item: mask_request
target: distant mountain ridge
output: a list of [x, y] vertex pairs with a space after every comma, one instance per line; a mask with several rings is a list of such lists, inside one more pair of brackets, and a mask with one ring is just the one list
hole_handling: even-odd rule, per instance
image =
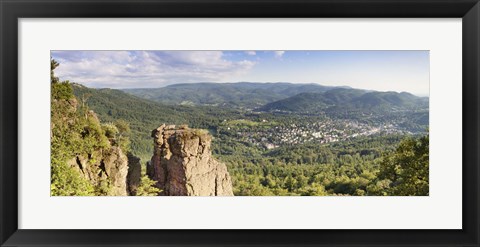
[[356, 89], [345, 86], [325, 86], [313, 83], [307, 84], [300, 84], [283, 82], [260, 83], [256, 82], [212, 83], [205, 82], [203, 83], [187, 83], [175, 84], [159, 88], [150, 88], [122, 89], [122, 91], [135, 96], [165, 104], [174, 105], [206, 105], [247, 108], [252, 109], [259, 109], [267, 111], [274, 110], [294, 110], [298, 107], [301, 107], [298, 102], [288, 106], [286, 104], [295, 101], [303, 97], [300, 101], [314, 100], [306, 104], [315, 107], [349, 103], [364, 107], [374, 107], [381, 105], [392, 107], [412, 107], [425, 102], [428, 102], [428, 98], [418, 97], [412, 94], [404, 92], [400, 93], [394, 92], [381, 92], [370, 90]]
[[[247, 111], [225, 104], [226, 107], [213, 107], [204, 105], [188, 106], [161, 103], [142, 98], [116, 89], [95, 89], [86, 87], [80, 84], [72, 84], [74, 94], [96, 112], [103, 122], [113, 122], [118, 119], [123, 119], [130, 123], [132, 134], [131, 139], [133, 153], [143, 159], [148, 158], [152, 151], [150, 136], [144, 134], [162, 123], [179, 125], [187, 124], [193, 128], [208, 129], [215, 129], [226, 120], [247, 119], [255, 121], [264, 116], [282, 119], [283, 113], [292, 115], [285, 118], [293, 117], [300, 118], [304, 115], [325, 115], [332, 119], [347, 119], [365, 122], [383, 122], [397, 119], [399, 123], [408, 122], [411, 126], [404, 125], [400, 127], [412, 130], [423, 130], [425, 125], [429, 124], [428, 98], [421, 98], [408, 93], [384, 92], [378, 92], [341, 87], [333, 88], [314, 85], [303, 85], [291, 89], [289, 83], [279, 85], [271, 91], [278, 96], [277, 91], [286, 94], [293, 94], [293, 96], [280, 96], [283, 98], [259, 105], [255, 104]], [[239, 86], [251, 90], [271, 87], [273, 85], [258, 85], [245, 83]], [[305, 88], [313, 87], [312, 92], [303, 92]], [[247, 94], [243, 99], [247, 104], [250, 99]], [[196, 96], [195, 92], [191, 91], [187, 96]], [[179, 85], [177, 89], [184, 87], [190, 87], [190, 85]], [[256, 94], [256, 98], [262, 94]], [[216, 85], [207, 85], [213, 87]]]
[[386, 111], [397, 110], [407, 110], [424, 109], [428, 108], [428, 98], [415, 96], [409, 93], [385, 92], [369, 91], [354, 89], [343, 89], [337, 88], [321, 93], [301, 93], [285, 99], [269, 103], [257, 109], [261, 111], [273, 112], [271, 111], [284, 112], [307, 113], [313, 114], [325, 112], [340, 111], [348, 110], [353, 111], [369, 112], [382, 110]]
[[160, 88], [123, 89], [122, 91], [136, 96], [142, 98], [166, 104], [201, 105], [230, 106], [237, 107], [256, 108], [262, 106], [268, 103], [287, 98], [303, 92], [323, 92], [336, 87], [325, 86], [314, 84], [303, 84], [283, 83], [284, 82], [271, 83], [237, 82], [239, 83], [203, 83], [175, 84]]
[[171, 105], [203, 105], [245, 108], [260, 111], [272, 112], [272, 111], [304, 113], [317, 113], [329, 110], [363, 110], [367, 111], [375, 110], [428, 108], [428, 98], [416, 96], [406, 92], [383, 92], [359, 89], [343, 86], [338, 87], [315, 84], [298, 84], [283, 82], [269, 83], [240, 82], [236, 83], [191, 83], [175, 84], [160, 88], [132, 89], [122, 89], [127, 93], [145, 99]]

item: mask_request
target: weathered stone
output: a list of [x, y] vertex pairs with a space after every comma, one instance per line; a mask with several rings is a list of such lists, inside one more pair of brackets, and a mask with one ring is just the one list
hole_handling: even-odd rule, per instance
[[131, 195], [136, 195], [136, 192], [141, 180], [141, 167], [140, 158], [137, 157], [129, 153], [128, 155], [127, 153], [128, 163], [127, 186], [128, 191], [130, 196]]
[[167, 125], [165, 128], [165, 130], [174, 130], [175, 129], [175, 125]]
[[99, 150], [89, 154], [83, 155], [79, 155], [67, 162], [72, 167], [77, 170], [93, 185], [97, 186], [105, 182], [107, 182], [110, 186], [109, 195], [118, 196], [127, 196], [127, 181], [126, 181], [128, 170], [128, 160], [119, 147], [112, 147], [108, 150], [104, 151]]
[[128, 160], [119, 147], [112, 147], [102, 161], [104, 165], [106, 174], [109, 178], [111, 182], [111, 186], [112, 186], [111, 190], [112, 195], [121, 196], [127, 196], [126, 179], [128, 171]]
[[163, 191], [160, 195], [177, 196], [233, 196], [232, 184], [230, 176], [225, 165], [214, 159], [211, 155], [211, 136], [205, 131], [194, 129], [189, 129], [185, 124], [176, 129], [173, 125], [167, 126], [163, 125], [151, 132], [154, 139], [154, 153], [151, 160], [147, 165], [147, 175], [156, 182], [156, 186]]

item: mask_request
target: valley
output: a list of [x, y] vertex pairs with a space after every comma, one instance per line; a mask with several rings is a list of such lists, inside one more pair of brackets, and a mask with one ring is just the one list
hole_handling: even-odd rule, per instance
[[50, 54], [50, 101], [51, 196], [329, 196], [428, 196], [429, 192], [430, 52], [425, 50], [98, 50], [52, 50]]
[[[153, 150], [149, 133], [161, 124], [186, 125], [193, 128], [208, 130], [213, 137], [212, 144], [213, 155], [226, 164], [232, 177], [234, 195], [387, 195], [386, 180], [377, 177], [385, 153], [393, 152], [403, 139], [419, 138], [428, 133], [428, 98], [417, 97], [408, 93], [378, 92], [349, 88], [333, 88], [310, 84], [270, 83], [242, 83], [226, 85], [225, 84], [180, 84], [157, 89], [146, 89], [124, 90], [87, 88], [79, 84], [73, 84], [74, 93], [78, 99], [84, 99], [89, 108], [96, 112], [103, 122], [112, 122], [122, 119], [130, 124], [131, 153], [141, 158], [143, 164], [149, 161]], [[161, 100], [165, 94], [170, 94], [165, 100]], [[202, 86], [209, 90], [203, 92]]]

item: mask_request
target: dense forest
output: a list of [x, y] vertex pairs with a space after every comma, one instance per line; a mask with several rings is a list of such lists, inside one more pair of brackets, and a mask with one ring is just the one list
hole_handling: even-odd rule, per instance
[[283, 148], [252, 157], [250, 152], [242, 153], [243, 149], [234, 155], [218, 156], [229, 164], [230, 172], [234, 180], [235, 195], [376, 195], [428, 195], [428, 135], [419, 138], [407, 137], [400, 141], [401, 136], [391, 136], [371, 138], [360, 138], [354, 141], [341, 142], [330, 145], [319, 145], [306, 144]]
[[[53, 69], [58, 65], [52, 60], [52, 167], [52, 194], [69, 194], [68, 190], [77, 190], [82, 187], [86, 194], [104, 195], [106, 189], [99, 185], [89, 185], [67, 166], [67, 161], [76, 155], [117, 145], [125, 152], [140, 157], [143, 170], [153, 151], [152, 130], [163, 124], [187, 125], [193, 128], [206, 129], [213, 137], [212, 145], [213, 156], [225, 163], [232, 178], [235, 196], [269, 196], [273, 195], [310, 196], [342, 195], [361, 196], [416, 195], [429, 195], [429, 172], [428, 99], [404, 93], [378, 93], [346, 88], [332, 88], [312, 85], [290, 88], [290, 84], [268, 85], [259, 85], [244, 83], [225, 89], [226, 85], [203, 85], [202, 90], [195, 91], [188, 84], [174, 85], [165, 90], [137, 90], [93, 89], [76, 83], [59, 82], [53, 73]], [[151, 181], [144, 176], [140, 195], [156, 194]], [[272, 87], [278, 90], [266, 94]], [[61, 187], [66, 183], [70, 184], [68, 188]], [[77, 110], [71, 111], [73, 103]], [[247, 95], [253, 95], [250, 102]], [[306, 96], [304, 90], [311, 91]]]

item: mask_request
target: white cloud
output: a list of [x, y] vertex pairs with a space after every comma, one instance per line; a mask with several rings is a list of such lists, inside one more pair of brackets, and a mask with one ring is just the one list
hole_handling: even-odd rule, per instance
[[245, 51], [246, 54], [251, 56], [255, 56], [256, 54], [256, 52], [254, 51]]
[[285, 51], [274, 51], [274, 54], [276, 58], [280, 58], [284, 55]]
[[54, 72], [63, 80], [69, 80], [93, 87], [125, 88], [146, 87], [158, 87], [174, 83], [215, 82], [220, 82], [247, 73], [256, 63], [248, 60], [238, 61], [232, 61], [225, 59], [222, 51], [56, 51], [51, 54], [61, 64]]

